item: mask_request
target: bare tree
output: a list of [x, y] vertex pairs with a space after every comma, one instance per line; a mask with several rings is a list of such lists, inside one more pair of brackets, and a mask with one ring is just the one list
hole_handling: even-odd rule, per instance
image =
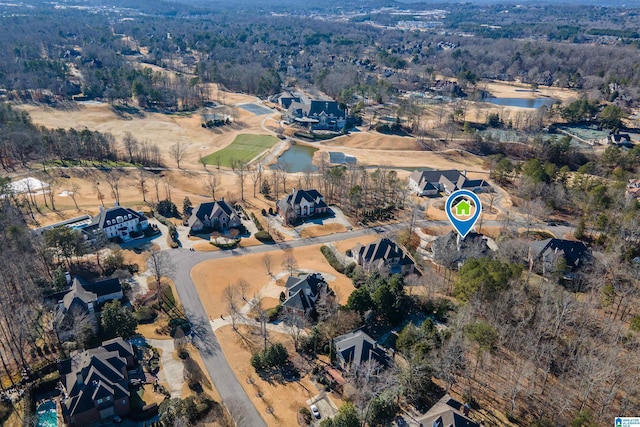
[[260, 323], [260, 332], [263, 339], [263, 344], [265, 349], [267, 348], [267, 344], [268, 332], [266, 326], [269, 318], [267, 310], [262, 307], [262, 302], [255, 297], [252, 300], [253, 304], [251, 310], [254, 314]]
[[298, 314], [288, 314], [284, 319], [284, 327], [291, 339], [294, 345], [295, 350], [298, 351], [299, 347], [300, 340], [304, 332], [306, 324], [306, 319]]
[[215, 196], [216, 190], [219, 185], [219, 177], [215, 172], [211, 171], [203, 178], [203, 184], [206, 191], [211, 194], [212, 199], [215, 200]]
[[291, 165], [289, 163], [283, 162], [285, 163], [280, 163], [276, 164], [275, 169], [275, 173], [278, 177], [278, 181], [282, 183], [283, 193], [287, 193], [286, 182], [291, 169]]
[[147, 268], [153, 276], [156, 284], [156, 296], [159, 295], [162, 286], [161, 281], [161, 277], [172, 278], [175, 273], [175, 266], [169, 255], [165, 252], [160, 251], [156, 249], [152, 249], [149, 257], [147, 261]]
[[232, 169], [236, 176], [238, 185], [239, 185], [241, 192], [241, 200], [244, 201], [244, 187], [247, 169], [247, 165], [246, 162], [239, 160], [232, 160], [231, 165], [232, 163]]
[[146, 187], [146, 185], [148, 178], [148, 173], [145, 169], [141, 168], [140, 168], [138, 172], [137, 183], [137, 187], [140, 191], [143, 197], [143, 202], [147, 203], [146, 202], [146, 194], [148, 191]]
[[289, 272], [290, 276], [293, 276], [293, 274], [297, 267], [298, 266], [297, 261], [293, 254], [294, 253], [290, 250], [285, 250], [282, 262], [282, 266], [286, 268]]
[[116, 171], [117, 170], [113, 170], [105, 175], [105, 179], [111, 190], [116, 203], [119, 204], [120, 200], [120, 196], [121, 176], [120, 172]]
[[226, 305], [228, 314], [232, 320], [232, 326], [234, 331], [237, 331], [236, 324], [237, 317], [241, 315], [240, 310], [239, 294], [240, 294], [239, 290], [236, 286], [232, 285], [228, 285], [224, 290], [223, 295]]
[[180, 163], [185, 157], [187, 153], [187, 146], [183, 144], [180, 141], [171, 145], [169, 149], [171, 156], [176, 163], [179, 170], [180, 168]]
[[129, 162], [134, 164], [134, 155], [137, 157], [138, 148], [139, 144], [136, 138], [129, 132], [125, 132], [122, 142], [123, 146], [129, 157]]
[[105, 197], [103, 193], [101, 191], [99, 187], [99, 182], [97, 179], [93, 181], [93, 185], [96, 192], [96, 195], [99, 200], [100, 201], [102, 206], [104, 207], [104, 201]]
[[536, 219], [543, 219], [547, 216], [549, 211], [545, 204], [540, 198], [538, 198], [531, 200], [525, 200], [522, 206], [522, 209], [527, 227], [527, 235], [529, 232], [531, 227]]
[[175, 181], [172, 175], [168, 173], [164, 177], [163, 183], [164, 183], [166, 199], [170, 201], [171, 201], [171, 191], [175, 184]]
[[253, 185], [253, 196], [255, 199], [256, 195], [256, 189], [259, 188], [262, 179], [263, 167], [262, 163], [261, 162], [257, 162], [256, 166], [251, 170], [250, 174]]
[[71, 185], [70, 189], [71, 189], [70, 193], [70, 197], [71, 197], [77, 210], [80, 211], [77, 201], [77, 197], [79, 193], [80, 187], [78, 183], [72, 181]]
[[271, 271], [272, 265], [272, 260], [273, 262], [271, 255], [267, 253], [265, 253], [262, 258], [263, 265], [264, 265], [268, 275], [272, 277], [272, 269]]

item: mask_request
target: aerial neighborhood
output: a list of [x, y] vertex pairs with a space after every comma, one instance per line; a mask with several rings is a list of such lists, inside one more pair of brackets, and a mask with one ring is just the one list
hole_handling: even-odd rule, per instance
[[81, 4], [36, 2], [1, 4], [0, 115], [0, 426], [62, 426], [377, 427], [570, 426], [629, 425], [640, 412], [640, 136], [640, 69], [637, 65], [639, 9], [632, 3], [539, 4], [364, 2], [318, 5], [292, 0], [226, 2], [128, 2], [86, 0]]

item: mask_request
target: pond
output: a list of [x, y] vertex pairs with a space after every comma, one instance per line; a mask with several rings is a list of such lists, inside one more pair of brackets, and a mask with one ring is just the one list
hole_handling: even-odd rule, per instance
[[549, 107], [559, 100], [552, 98], [503, 98], [488, 97], [483, 99], [484, 102], [488, 102], [496, 105], [505, 106], [526, 108], [535, 109], [541, 108], [543, 106]]
[[49, 400], [38, 406], [36, 413], [37, 414], [36, 427], [58, 427], [58, 422], [57, 407], [55, 401]]
[[271, 165], [269, 169], [275, 169], [279, 166], [287, 166], [288, 171], [293, 173], [298, 172], [303, 172], [307, 170], [314, 172], [318, 170], [316, 166], [312, 164], [313, 155], [319, 149], [306, 145], [294, 144], [278, 158], [277, 163]]

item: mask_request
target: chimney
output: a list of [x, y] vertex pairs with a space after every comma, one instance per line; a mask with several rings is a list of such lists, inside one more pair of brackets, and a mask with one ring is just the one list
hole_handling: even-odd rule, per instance
[[104, 211], [104, 207], [102, 206], [103, 205], [99, 206], [99, 211], [102, 212]]
[[224, 202], [224, 197], [223, 198], [222, 196], [221, 201]]
[[76, 374], [76, 384], [78, 385], [82, 384], [83, 380], [83, 378], [82, 371], [78, 371]]

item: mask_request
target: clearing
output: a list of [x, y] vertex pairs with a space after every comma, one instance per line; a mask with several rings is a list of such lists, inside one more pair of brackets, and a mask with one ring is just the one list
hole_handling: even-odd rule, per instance
[[[215, 318], [227, 314], [227, 304], [224, 297], [224, 289], [230, 284], [236, 284], [240, 279], [244, 279], [249, 285], [246, 294], [247, 300], [254, 296], [274, 279], [267, 272], [264, 261], [265, 253], [260, 253], [207, 261], [200, 263], [192, 269], [191, 275], [206, 312], [210, 317]], [[330, 266], [320, 251], [320, 244], [296, 248], [290, 250], [297, 263], [296, 271], [320, 272], [324, 274], [331, 289], [335, 291], [338, 296], [340, 304], [345, 304], [351, 292], [355, 289], [350, 279], [339, 273]], [[274, 277], [288, 269], [282, 265], [285, 251], [279, 251], [268, 252], [271, 263], [271, 271]], [[377, 234], [345, 240], [335, 244], [342, 252], [358, 243], [366, 244], [377, 239]], [[278, 298], [279, 294], [285, 288], [277, 285], [277, 289], [270, 285], [267, 289], [278, 290], [272, 295], [260, 295], [264, 297]]]
[[233, 160], [238, 161], [248, 162], [269, 149], [279, 140], [273, 136], [268, 135], [238, 134], [230, 145], [219, 151], [208, 155], [203, 158], [204, 162], [211, 165], [218, 165], [231, 168]]

